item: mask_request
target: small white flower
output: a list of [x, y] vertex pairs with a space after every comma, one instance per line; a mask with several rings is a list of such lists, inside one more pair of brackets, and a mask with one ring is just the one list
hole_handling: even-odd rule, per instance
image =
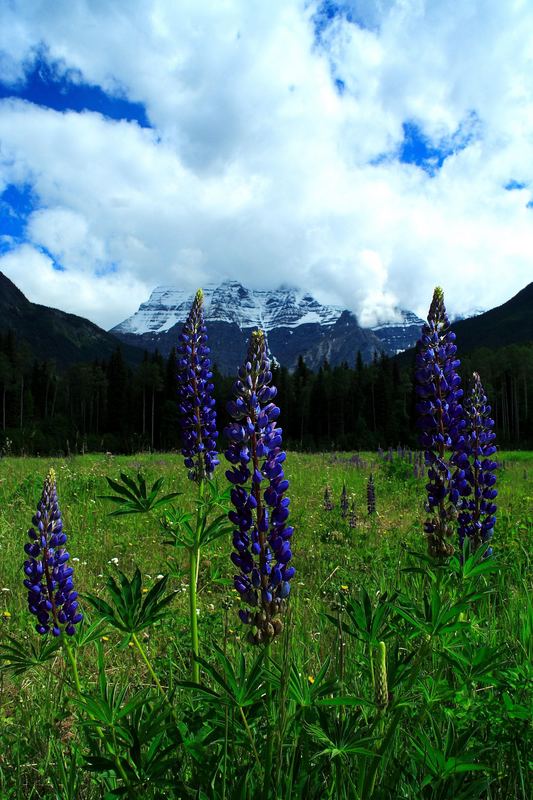
[[200, 608], [196, 608], [196, 615], [199, 616], [200, 616], [201, 610], [200, 612]]
[[108, 561], [109, 565], [110, 564], [118, 565], [119, 561], [120, 560], [116, 557], [113, 558]]
[[155, 576], [155, 580], [161, 580], [165, 577], [164, 576], [163, 574], [159, 574]]
[[2, 587], [1, 591], [4, 592], [8, 592], [11, 590], [7, 587]]
[[78, 562], [81, 560], [77, 557], [74, 557], [73, 556], [72, 561], [77, 563]]

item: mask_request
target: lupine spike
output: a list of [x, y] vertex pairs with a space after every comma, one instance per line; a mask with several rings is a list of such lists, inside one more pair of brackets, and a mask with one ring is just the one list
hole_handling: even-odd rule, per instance
[[281, 616], [286, 606], [295, 569], [289, 565], [292, 555], [290, 544], [293, 528], [288, 525], [290, 499], [284, 495], [290, 485], [284, 475], [283, 466], [286, 456], [282, 449], [282, 431], [276, 423], [280, 410], [272, 401], [278, 391], [271, 384], [272, 377], [264, 333], [255, 330], [251, 337], [246, 362], [239, 370], [239, 376], [234, 386], [235, 399], [228, 404], [228, 410], [234, 421], [224, 430], [229, 442], [225, 455], [232, 466], [225, 474], [233, 485], [231, 500], [235, 510], [229, 512], [229, 519], [234, 524], [232, 561], [239, 571], [234, 577], [234, 586], [250, 608], [239, 610], [241, 621], [252, 626], [248, 638], [252, 643], [268, 642], [283, 629]]
[[42, 494], [32, 521], [34, 526], [27, 531], [30, 542], [25, 545], [24, 549], [28, 557], [23, 566], [25, 577], [23, 582], [28, 591], [28, 610], [37, 617], [36, 631], [43, 636], [51, 630], [54, 636], [59, 636], [63, 631], [69, 636], [75, 634], [75, 627], [83, 618], [79, 610], [78, 593], [74, 591], [73, 580], [73, 569], [68, 564], [70, 556], [66, 549], [67, 536], [63, 530], [62, 520], [57, 498], [55, 470], [50, 469], [44, 482]]
[[372, 472], [368, 478], [367, 485], [367, 509], [369, 515], [374, 515], [376, 512], [376, 502], [375, 485], [374, 480]]
[[[497, 496], [495, 471], [499, 465], [491, 458], [496, 453], [494, 426], [494, 420], [490, 417], [491, 409], [478, 373], [473, 373], [473, 385], [464, 405], [464, 411], [466, 426], [459, 450], [454, 456], [453, 461], [457, 468], [453, 479], [461, 497], [458, 516], [459, 530], [459, 546], [462, 551], [465, 536], [469, 538], [471, 549], [476, 550], [482, 545], [487, 544], [492, 538], [497, 507], [493, 501]], [[487, 547], [485, 555], [490, 557], [493, 548]]]
[[347, 492], [346, 485], [343, 481], [343, 485], [340, 498], [340, 503], [341, 515], [344, 519], [347, 515], [349, 507], [348, 495]]
[[330, 485], [326, 485], [324, 492], [323, 500], [323, 504], [324, 510], [328, 512], [332, 511], [334, 507], [332, 501], [331, 490], [329, 486]]
[[348, 521], [349, 527], [353, 529], [357, 528], [357, 516], [355, 503], [355, 499], [352, 495], [350, 506], [350, 509]]
[[456, 371], [460, 363], [456, 358], [455, 334], [451, 330], [444, 303], [443, 290], [438, 286], [434, 292], [427, 320], [422, 329], [422, 335], [417, 344], [416, 371], [417, 410], [419, 414], [420, 441], [425, 451], [425, 462], [428, 468], [427, 499], [425, 507], [429, 515], [424, 527], [427, 538], [429, 554], [436, 558], [453, 554], [454, 548], [450, 541], [455, 529], [456, 507], [460, 494], [453, 484], [447, 455], [454, 452], [460, 443], [464, 421], [462, 415], [460, 379]]
[[203, 310], [203, 293], [200, 288], [196, 294], [190, 311], [179, 338], [178, 353], [178, 377], [179, 407], [181, 418], [184, 462], [189, 471], [189, 478], [198, 483], [211, 476], [219, 461], [217, 456], [216, 443], [217, 436], [215, 402], [212, 396], [213, 390], [211, 364], [208, 355], [210, 351], [207, 345], [207, 335]]
[[378, 654], [376, 667], [374, 673], [374, 678], [375, 702], [378, 708], [383, 709], [389, 704], [389, 698], [388, 683], [386, 657], [386, 644], [382, 640], [378, 645]]

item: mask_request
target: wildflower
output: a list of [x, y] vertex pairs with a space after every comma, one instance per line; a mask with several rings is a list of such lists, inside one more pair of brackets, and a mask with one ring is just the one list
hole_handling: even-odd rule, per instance
[[325, 511], [332, 511], [334, 506], [333, 505], [331, 495], [331, 490], [328, 484], [324, 490], [323, 503]]
[[372, 472], [370, 473], [367, 484], [367, 507], [369, 515], [374, 515], [376, 512], [376, 504], [375, 485]]
[[11, 618], [11, 614], [8, 610], [4, 610], [2, 613], [2, 617], [5, 619], [7, 619]]
[[217, 439], [215, 401], [211, 396], [214, 388], [211, 382], [212, 376], [206, 330], [203, 313], [203, 291], [198, 289], [190, 311], [179, 338], [180, 342], [178, 350], [179, 406], [181, 417], [184, 462], [189, 471], [189, 478], [198, 483], [206, 478], [210, 478], [215, 468], [219, 463], [216, 448]]
[[350, 503], [350, 509], [349, 513], [348, 524], [351, 529], [355, 529], [357, 526], [357, 516], [355, 504], [355, 499], [356, 498], [352, 497]]
[[67, 565], [70, 557], [65, 547], [67, 538], [64, 531], [56, 494], [56, 479], [54, 470], [50, 469], [44, 483], [43, 492], [32, 521], [35, 527], [29, 528], [28, 535], [31, 541], [23, 547], [29, 557], [24, 563], [25, 580], [24, 585], [28, 590], [28, 604], [30, 612], [37, 617], [36, 631], [43, 635], [49, 632], [51, 626], [53, 636], [59, 636], [64, 630], [68, 636], [75, 633], [75, 625], [82, 620], [82, 615], [78, 610], [77, 594], [73, 587], [73, 569]]
[[315, 680], [314, 676], [310, 675], [308, 677], [308, 681], [312, 686], [315, 682]]
[[343, 485], [340, 498], [340, 503], [341, 515], [344, 519], [347, 516], [349, 505], [347, 490], [346, 485], [343, 481]]
[[[497, 507], [493, 502], [497, 495], [497, 491], [494, 487], [496, 480], [494, 472], [498, 465], [491, 457], [496, 452], [494, 427], [494, 422], [490, 415], [491, 410], [478, 373], [474, 373], [472, 389], [464, 404], [466, 427], [457, 452], [452, 459], [457, 468], [454, 478], [455, 485], [461, 496], [458, 518], [459, 528], [459, 545], [462, 550], [465, 537], [469, 538], [472, 549], [476, 549], [492, 539]], [[489, 547], [485, 555], [491, 555], [493, 549]]]
[[460, 491], [452, 484], [450, 467], [445, 454], [455, 451], [465, 424], [462, 415], [460, 379], [456, 371], [460, 363], [456, 358], [455, 334], [451, 331], [445, 308], [442, 289], [436, 287], [427, 320], [422, 329], [421, 339], [417, 342], [416, 375], [417, 410], [419, 414], [420, 442], [425, 451], [425, 462], [428, 467], [427, 501], [425, 507], [429, 515], [424, 527], [428, 542], [429, 555], [438, 556], [452, 555], [454, 549], [449, 540], [455, 529], [456, 507]]
[[241, 609], [238, 614], [243, 622], [252, 626], [248, 639], [254, 643], [268, 642], [282, 630], [281, 614], [285, 609], [290, 590], [290, 581], [296, 571], [289, 563], [292, 557], [290, 545], [293, 529], [288, 524], [290, 498], [283, 496], [290, 484], [284, 475], [283, 466], [286, 456], [282, 449], [282, 430], [275, 425], [280, 411], [272, 401], [278, 390], [270, 385], [272, 377], [264, 333], [256, 330], [251, 336], [246, 363], [240, 369], [234, 388], [236, 399], [228, 404], [228, 410], [234, 421], [224, 431], [230, 443], [225, 454], [232, 467], [225, 473], [232, 485], [231, 500], [235, 510], [230, 511], [229, 518], [234, 525], [232, 562], [241, 571], [234, 578], [235, 588], [251, 609]]

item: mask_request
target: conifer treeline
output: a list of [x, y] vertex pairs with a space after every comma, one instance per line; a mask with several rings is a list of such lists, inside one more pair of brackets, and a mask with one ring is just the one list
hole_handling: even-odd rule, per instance
[[[79, 364], [62, 371], [52, 362], [33, 362], [27, 348], [9, 332], [0, 336], [0, 451], [25, 454], [72, 453], [90, 451], [135, 452], [142, 449], [170, 450], [180, 447], [177, 405], [177, 375], [175, 350], [165, 359], [158, 353], [146, 354], [137, 369], [126, 364], [119, 349], [107, 360]], [[310, 450], [365, 450], [402, 444], [416, 446], [415, 407], [411, 367], [400, 367], [397, 360], [382, 356], [366, 366], [358, 353], [352, 365], [330, 366], [326, 361], [317, 372], [312, 372], [301, 358], [293, 373], [284, 368], [277, 369], [273, 380], [278, 388], [278, 404], [283, 410], [282, 424], [287, 448]], [[461, 373], [465, 386], [474, 369], [480, 373], [492, 404], [500, 446], [512, 448], [533, 448], [533, 345], [513, 345], [496, 350], [480, 349], [462, 359]], [[222, 375], [214, 367], [214, 381], [220, 431], [227, 422], [225, 407], [234, 379]]]

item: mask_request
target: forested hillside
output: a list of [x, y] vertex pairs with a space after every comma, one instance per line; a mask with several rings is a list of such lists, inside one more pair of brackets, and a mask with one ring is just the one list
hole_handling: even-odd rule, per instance
[[[160, 354], [146, 354], [138, 367], [127, 365], [119, 348], [109, 358], [70, 366], [62, 370], [53, 362], [33, 360], [12, 331], [0, 336], [0, 446], [3, 452], [32, 453], [100, 451], [131, 452], [147, 448], [165, 450], [181, 447], [177, 408], [176, 359], [174, 350], [165, 360]], [[282, 367], [275, 376], [287, 446], [294, 449], [311, 450], [350, 450], [394, 446], [398, 443], [416, 445], [411, 361], [382, 357], [365, 366], [359, 353], [351, 365], [345, 364], [332, 368], [326, 361], [317, 372], [312, 372], [301, 358], [294, 373]], [[462, 357], [461, 373], [465, 384], [475, 368], [480, 374], [492, 404], [499, 444], [515, 448], [533, 447], [533, 345], [523, 344], [492, 350], [485, 347]], [[224, 376], [214, 367], [214, 380], [220, 431], [226, 423], [225, 405], [230, 394], [233, 378]]]

